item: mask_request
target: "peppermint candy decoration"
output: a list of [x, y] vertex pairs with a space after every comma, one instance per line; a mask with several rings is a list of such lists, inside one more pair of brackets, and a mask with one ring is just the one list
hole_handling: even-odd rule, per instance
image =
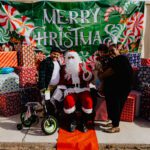
[[9, 42], [10, 38], [9, 34], [6, 29], [5, 31], [4, 29], [0, 27], [0, 43], [5, 43]]
[[113, 7], [110, 7], [107, 9], [105, 14], [104, 15], [104, 19], [107, 23], [108, 22], [110, 14], [111, 13], [114, 11], [116, 11], [120, 13], [120, 14], [124, 14], [124, 11], [122, 7], [115, 6], [111, 6]]
[[126, 26], [128, 31], [129, 30], [133, 32], [135, 36], [140, 36], [142, 31], [143, 31], [143, 26], [144, 18], [144, 14], [140, 12], [137, 12], [132, 15], [134, 16], [131, 16], [128, 20]]
[[0, 10], [0, 24], [4, 29], [12, 31], [16, 30], [17, 26], [20, 26], [21, 25], [21, 21], [18, 16], [19, 16], [19, 12], [14, 8], [8, 5], [2, 5], [1, 9], [2, 8], [4, 8]]
[[130, 30], [126, 30], [122, 33], [124, 34], [120, 37], [119, 42], [124, 44], [124, 47], [128, 49], [128, 45], [132, 43], [133, 42], [135, 38], [134, 33], [129, 31]]
[[21, 26], [18, 27], [16, 31], [21, 35], [24, 36], [28, 36], [29, 37], [31, 32], [34, 28], [34, 24], [31, 20], [31, 19], [25, 16], [21, 16], [23, 17], [20, 19], [22, 19], [22, 23]]

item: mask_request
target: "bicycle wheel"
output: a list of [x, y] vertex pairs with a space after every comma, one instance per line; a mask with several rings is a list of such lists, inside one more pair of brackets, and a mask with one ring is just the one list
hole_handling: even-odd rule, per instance
[[57, 128], [58, 128], [58, 124], [57, 120], [54, 116], [50, 116], [44, 119], [43, 120], [41, 124], [42, 131], [47, 135], [51, 135], [56, 132]]

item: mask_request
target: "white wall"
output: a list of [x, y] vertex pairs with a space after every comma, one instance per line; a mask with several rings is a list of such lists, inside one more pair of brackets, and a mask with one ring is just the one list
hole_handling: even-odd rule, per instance
[[147, 3], [146, 3], [145, 7], [145, 11], [144, 26], [144, 43], [142, 53], [142, 57], [145, 58], [150, 58], [150, 2], [149, 2]]

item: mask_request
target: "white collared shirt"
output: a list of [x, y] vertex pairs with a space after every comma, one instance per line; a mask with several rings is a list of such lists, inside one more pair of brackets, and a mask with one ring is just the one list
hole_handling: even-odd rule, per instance
[[57, 85], [59, 83], [60, 77], [60, 66], [58, 62], [59, 61], [53, 61], [54, 65], [54, 67], [52, 75], [51, 80], [49, 84], [50, 85]]

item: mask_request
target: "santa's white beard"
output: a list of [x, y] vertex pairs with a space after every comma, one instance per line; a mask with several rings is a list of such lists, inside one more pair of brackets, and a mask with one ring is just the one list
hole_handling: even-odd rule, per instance
[[79, 74], [80, 70], [79, 69], [79, 62], [75, 62], [77, 61], [74, 59], [69, 59], [66, 63], [66, 67], [65, 71], [66, 69], [66, 74], [70, 75], [71, 79], [72, 79], [72, 83], [75, 84], [80, 84]]

